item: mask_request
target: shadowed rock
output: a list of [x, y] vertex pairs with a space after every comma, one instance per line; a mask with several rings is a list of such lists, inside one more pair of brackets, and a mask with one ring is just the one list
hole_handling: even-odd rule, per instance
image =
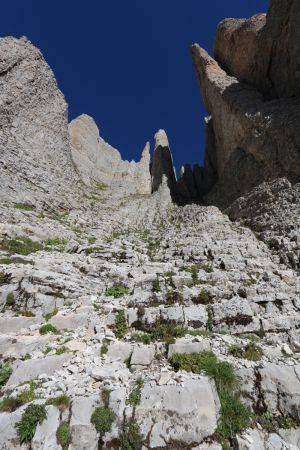
[[172, 191], [176, 183], [176, 176], [171, 153], [167, 136], [164, 130], [159, 130], [155, 136], [155, 148], [152, 165], [151, 171], [152, 179], [152, 190], [153, 192], [157, 191], [162, 182], [164, 174], [167, 179], [169, 187]]

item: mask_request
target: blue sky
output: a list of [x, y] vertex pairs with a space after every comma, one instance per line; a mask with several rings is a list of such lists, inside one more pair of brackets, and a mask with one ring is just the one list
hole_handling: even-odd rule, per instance
[[204, 118], [206, 114], [199, 93], [190, 53], [191, 46], [195, 41], [211, 52], [213, 47], [214, 32], [219, 21], [226, 17], [248, 17], [259, 12], [267, 12], [269, 0], [212, 0], [208, 1], [194, 0], [105, 0], [16, 0], [2, 2], [0, 24], [1, 35], [26, 36], [41, 50], [54, 71], [60, 87], [68, 102], [70, 120], [82, 113], [90, 114], [98, 124], [102, 137], [121, 152], [124, 159], [138, 159], [146, 141], [150, 140], [153, 151], [153, 136], [158, 128], [166, 128], [177, 169], [185, 162], [194, 163], [203, 161], [204, 137]]

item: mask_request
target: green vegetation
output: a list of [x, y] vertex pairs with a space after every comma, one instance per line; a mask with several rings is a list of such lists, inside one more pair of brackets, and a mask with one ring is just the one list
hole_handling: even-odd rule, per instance
[[92, 245], [96, 242], [96, 237], [90, 237], [88, 238], [88, 242], [91, 246]]
[[152, 338], [151, 334], [144, 333], [140, 333], [136, 332], [131, 335], [131, 341], [136, 342], [140, 342], [146, 345], [150, 344], [152, 342]]
[[0, 272], [0, 286], [3, 285], [8, 284], [9, 282], [10, 277], [5, 272], [1, 271]]
[[253, 342], [250, 342], [250, 343], [243, 347], [238, 345], [232, 345], [229, 349], [229, 354], [237, 358], [240, 358], [249, 360], [254, 361], [258, 361], [262, 359], [263, 353], [262, 349]]
[[161, 290], [159, 278], [157, 277], [156, 279], [152, 281], [152, 291], [155, 292], [160, 292]]
[[21, 236], [15, 239], [3, 239], [0, 244], [0, 249], [11, 255], [15, 254], [19, 254], [25, 256], [43, 249], [43, 245], [41, 243], [34, 241], [27, 237], [21, 237]]
[[64, 421], [62, 422], [61, 422], [57, 430], [56, 435], [58, 443], [60, 444], [63, 450], [67, 450], [71, 440], [71, 435], [70, 426], [68, 422]]
[[211, 305], [208, 305], [206, 309], [207, 311], [208, 317], [206, 326], [209, 331], [211, 331], [213, 330], [214, 322], [214, 314], [213, 309]]
[[70, 399], [67, 395], [63, 394], [61, 396], [49, 398], [46, 403], [48, 405], [52, 405], [57, 407], [61, 412], [69, 408], [70, 403]]
[[91, 417], [91, 423], [95, 426], [96, 430], [100, 433], [100, 438], [102, 438], [105, 433], [110, 431], [112, 427], [112, 425], [116, 418], [115, 413], [110, 409], [106, 407], [98, 407], [93, 413]]
[[12, 368], [8, 365], [10, 364], [1, 364], [0, 367], [0, 389], [6, 384], [8, 380], [12, 373]]
[[105, 407], [108, 408], [109, 403], [109, 399], [111, 391], [108, 389], [104, 388], [103, 390], [102, 388], [101, 394], [101, 398], [103, 402]]
[[62, 346], [56, 349], [56, 355], [60, 355], [68, 352], [69, 350], [64, 346]]
[[144, 384], [144, 382], [142, 378], [139, 378], [135, 383], [135, 384], [132, 390], [129, 395], [128, 399], [126, 400], [126, 404], [128, 404], [132, 406], [136, 406], [140, 404], [141, 396], [141, 390]]
[[126, 317], [125, 312], [123, 309], [116, 314], [115, 323], [115, 327], [114, 331], [117, 338], [121, 339], [126, 335], [128, 331]]
[[108, 351], [109, 341], [105, 340], [103, 340], [102, 342], [101, 351], [100, 349], [100, 354], [103, 355], [107, 353]]
[[45, 315], [45, 319], [47, 322], [58, 313], [58, 311], [56, 308], [54, 311]]
[[129, 288], [125, 286], [121, 285], [114, 285], [113, 287], [109, 288], [105, 291], [105, 295], [108, 296], [112, 296], [115, 298], [120, 298], [126, 295], [128, 295], [129, 291]]
[[274, 416], [270, 413], [269, 412], [265, 412], [256, 418], [256, 419], [259, 423], [263, 429], [269, 433], [277, 433], [279, 429], [286, 429], [299, 428], [300, 424], [300, 421], [294, 419], [290, 417], [282, 416]]
[[39, 332], [42, 336], [43, 335], [51, 333], [56, 334], [60, 334], [59, 330], [54, 326], [48, 323], [43, 325], [39, 328]]
[[20, 393], [17, 397], [17, 401], [19, 406], [21, 406], [34, 400], [38, 398], [35, 391], [39, 388], [42, 383], [41, 381], [34, 381], [32, 380], [30, 381], [22, 384], [29, 384], [29, 389], [27, 389]]
[[63, 251], [68, 241], [66, 239], [62, 239], [57, 238], [53, 239], [49, 239], [44, 242], [46, 252], [47, 251], [53, 251], [54, 249], [59, 251]]
[[224, 444], [249, 426], [252, 418], [250, 410], [246, 406], [241, 403], [239, 396], [239, 382], [232, 365], [226, 362], [220, 362], [212, 352], [201, 352], [203, 353], [179, 354], [174, 354], [170, 361], [175, 370], [184, 370], [196, 373], [204, 372], [208, 376], [214, 379], [215, 381], [221, 405], [221, 416], [219, 421], [217, 433]]
[[11, 291], [8, 295], [7, 293], [6, 300], [6, 306], [14, 306], [15, 302], [15, 298], [13, 293]]
[[142, 435], [141, 435], [139, 427], [136, 421], [132, 417], [129, 422], [124, 427], [122, 435], [120, 437], [120, 445], [119, 450], [133, 450], [140, 449], [142, 445], [144, 440]]
[[166, 294], [166, 301], [168, 305], [172, 305], [177, 303], [182, 304], [183, 302], [183, 297], [181, 293], [177, 291], [173, 290], [169, 290]]
[[14, 206], [17, 209], [27, 211], [33, 211], [36, 209], [33, 206], [25, 203], [15, 203]]
[[198, 273], [198, 269], [196, 265], [193, 265], [190, 270], [191, 272], [193, 285], [198, 285], [200, 281], [199, 282]]
[[18, 311], [18, 314], [26, 317], [35, 317], [35, 314], [31, 311], [25, 310], [22, 310]]
[[35, 433], [38, 424], [40, 424], [47, 418], [47, 414], [45, 405], [40, 405], [30, 404], [26, 409], [22, 416], [21, 420], [16, 425], [17, 432], [19, 439], [21, 443], [27, 443], [31, 441]]
[[198, 304], [200, 304], [207, 305], [211, 303], [211, 298], [209, 294], [206, 290], [207, 289], [202, 288], [198, 296], [192, 299], [193, 303]]
[[186, 335], [188, 331], [186, 328], [179, 326], [175, 326], [172, 324], [165, 324], [157, 321], [154, 325], [150, 332], [146, 334], [138, 333], [132, 333], [131, 340], [138, 342], [142, 342], [148, 344], [151, 342], [160, 341], [164, 342], [168, 344], [174, 343], [176, 338], [180, 338]]
[[14, 411], [20, 406], [18, 403], [17, 399], [12, 397], [4, 397], [0, 402], [0, 412], [9, 412], [9, 413]]

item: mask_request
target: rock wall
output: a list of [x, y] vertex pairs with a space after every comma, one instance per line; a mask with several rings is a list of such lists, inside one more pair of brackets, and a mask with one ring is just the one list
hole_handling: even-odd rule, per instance
[[67, 120], [67, 105], [64, 98], [57, 85], [54, 75], [41, 54], [26, 38], [17, 39], [10, 37], [0, 38], [0, 153], [1, 201], [45, 202], [51, 204], [61, 205], [70, 204], [75, 201], [76, 193], [75, 186], [79, 181], [72, 164], [69, 148], [69, 140]]
[[107, 143], [100, 137], [99, 130], [93, 119], [86, 115], [81, 115], [70, 123], [69, 128], [71, 139], [71, 146], [72, 158], [85, 184], [91, 186], [94, 184], [103, 184], [111, 187], [125, 189], [128, 193], [151, 194], [150, 160], [150, 146], [148, 142], [143, 151], [140, 163], [123, 161], [119, 152]]
[[209, 185], [215, 185], [208, 196], [208, 200], [222, 207], [227, 206], [238, 197], [264, 181], [284, 176], [296, 181], [300, 176], [300, 136], [298, 126], [300, 118], [300, 99], [297, 89], [297, 65], [298, 55], [293, 57], [299, 41], [296, 37], [298, 30], [295, 23], [299, 23], [298, 3], [291, 1], [286, 2], [277, 0], [272, 2], [267, 18], [263, 15], [258, 15], [248, 20], [229, 19], [222, 22], [217, 29], [215, 52], [217, 61], [212, 58], [197, 44], [193, 45], [192, 54], [203, 99], [207, 110], [211, 116], [208, 127], [207, 137], [205, 171], [209, 180]]

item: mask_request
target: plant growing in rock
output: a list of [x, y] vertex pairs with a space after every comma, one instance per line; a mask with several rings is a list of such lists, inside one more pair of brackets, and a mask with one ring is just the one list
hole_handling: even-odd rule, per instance
[[13, 306], [15, 303], [15, 298], [13, 293], [11, 291], [8, 295], [7, 293], [6, 301], [6, 305], [9, 306]]
[[161, 290], [159, 278], [157, 277], [156, 279], [152, 281], [152, 291], [155, 292], [160, 292]]
[[38, 424], [41, 424], [47, 417], [47, 413], [45, 405], [40, 405], [32, 404], [27, 407], [22, 416], [21, 420], [16, 424], [17, 434], [19, 439], [21, 443], [27, 443], [31, 441], [35, 433]]
[[57, 430], [56, 435], [58, 443], [61, 445], [62, 449], [63, 450], [67, 450], [71, 440], [71, 435], [70, 426], [68, 422], [64, 421], [62, 422], [61, 422]]
[[8, 365], [10, 364], [1, 364], [0, 369], [0, 389], [6, 384], [9, 378], [12, 373], [12, 368]]
[[117, 338], [121, 339], [126, 335], [128, 330], [127, 325], [126, 317], [125, 312], [123, 309], [116, 314], [115, 323], [115, 329], [114, 331]]
[[119, 450], [140, 450], [144, 441], [144, 439], [142, 435], [141, 434], [139, 426], [135, 419], [131, 418], [128, 423], [124, 424], [123, 432], [120, 437], [120, 445]]
[[116, 418], [116, 416], [114, 412], [110, 409], [106, 407], [100, 407], [96, 408], [91, 417], [91, 422], [95, 427], [97, 432], [100, 433], [100, 438], [102, 438], [106, 432], [107, 432], [111, 431], [112, 425]]
[[61, 395], [56, 397], [49, 398], [46, 403], [47, 405], [51, 405], [55, 406], [62, 412], [70, 407], [70, 397], [64, 394]]
[[114, 285], [106, 290], [105, 293], [106, 296], [112, 296], [115, 298], [120, 298], [126, 295], [128, 295], [129, 292], [129, 288], [125, 286], [121, 285]]
[[43, 335], [51, 333], [56, 334], [60, 334], [59, 330], [54, 326], [51, 324], [48, 323], [43, 325], [39, 328], [39, 332], [42, 336]]
[[144, 380], [141, 378], [139, 378], [135, 383], [135, 384], [129, 395], [128, 400], [127, 398], [126, 403], [132, 406], [136, 406], [140, 404], [141, 396], [141, 391], [144, 384]]
[[11, 255], [15, 254], [19, 254], [25, 256], [43, 249], [43, 245], [37, 241], [33, 241], [29, 238], [25, 237], [19, 237], [15, 239], [3, 239], [0, 244], [0, 249], [6, 252]]
[[263, 355], [263, 350], [253, 342], [248, 343], [245, 347], [242, 347], [238, 345], [233, 345], [228, 349], [229, 354], [237, 358], [240, 358], [249, 360], [254, 361], [260, 361]]
[[240, 401], [239, 394], [239, 382], [232, 365], [226, 362], [220, 362], [216, 356], [211, 352], [201, 352], [203, 353], [180, 354], [175, 352], [170, 361], [175, 370], [184, 370], [196, 373], [204, 372], [208, 376], [214, 379], [216, 384], [217, 389], [221, 405], [221, 416], [219, 422], [217, 431], [222, 441], [230, 440], [238, 433], [244, 430], [250, 425], [252, 418], [250, 410]]

